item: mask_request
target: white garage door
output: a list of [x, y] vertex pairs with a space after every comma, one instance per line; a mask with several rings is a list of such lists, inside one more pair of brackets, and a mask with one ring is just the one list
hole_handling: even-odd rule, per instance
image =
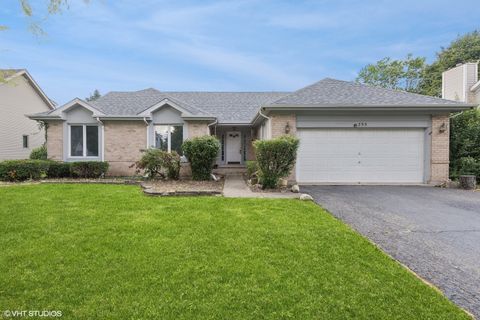
[[422, 183], [424, 178], [424, 130], [420, 128], [404, 129], [364, 129], [342, 128], [330, 129], [298, 129], [300, 144], [297, 162], [297, 179], [299, 183]]

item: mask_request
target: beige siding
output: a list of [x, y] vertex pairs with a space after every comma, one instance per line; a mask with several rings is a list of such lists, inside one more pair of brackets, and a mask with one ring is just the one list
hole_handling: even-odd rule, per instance
[[147, 139], [147, 129], [145, 123], [142, 121], [104, 121], [104, 129], [105, 161], [108, 161], [110, 166], [108, 174], [114, 176], [127, 176], [135, 174], [135, 168], [130, 168], [133, 164], [141, 158], [142, 150], [146, 149]]
[[442, 97], [446, 99], [465, 102], [469, 103], [473, 103], [475, 98], [474, 94], [469, 90], [478, 80], [478, 67], [477, 63], [467, 63], [445, 71], [442, 75]]
[[[439, 183], [447, 181], [449, 178], [449, 114], [432, 116], [431, 152], [431, 172], [430, 183]], [[445, 131], [439, 132], [444, 124]]]
[[[11, 159], [23, 159], [28, 158], [32, 149], [41, 146], [45, 140], [45, 135], [43, 130], [39, 130], [37, 122], [29, 119], [24, 115], [48, 111], [49, 107], [30, 84], [26, 78], [19, 76], [6, 83], [0, 84], [0, 160]], [[28, 135], [29, 144], [28, 148], [23, 148], [22, 139], [22, 135]]]

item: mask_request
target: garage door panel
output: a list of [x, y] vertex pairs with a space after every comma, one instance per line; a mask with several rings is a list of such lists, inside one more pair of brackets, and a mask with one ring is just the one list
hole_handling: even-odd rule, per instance
[[373, 129], [344, 129], [325, 128], [323, 129], [299, 129], [298, 133], [300, 140], [300, 144], [297, 162], [297, 180], [301, 183], [329, 182], [350, 183], [364, 182], [379, 183], [422, 183], [424, 167], [424, 130], [420, 128], [410, 129], [400, 129], [396, 128], [388, 129], [379, 128]]

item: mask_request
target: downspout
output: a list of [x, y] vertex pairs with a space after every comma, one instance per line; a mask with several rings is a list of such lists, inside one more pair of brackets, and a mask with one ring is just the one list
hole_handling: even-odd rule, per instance
[[149, 124], [146, 118], [147, 117], [143, 117], [143, 121], [145, 122], [146, 126], [146, 135], [147, 133], [146, 140], [146, 146], [148, 150], [149, 146]]
[[[259, 110], [259, 115], [260, 115], [269, 121], [268, 123], [270, 127], [271, 121], [270, 121], [271, 119], [271, 118], [262, 113], [262, 109]], [[267, 128], [268, 131], [270, 128]], [[270, 135], [271, 134], [267, 135], [270, 136]]]
[[99, 117], [96, 117], [96, 119], [101, 125], [101, 130], [102, 130], [101, 134], [102, 152], [101, 160], [103, 163], [105, 158], [104, 155], [105, 151], [104, 134], [104, 124], [100, 119]]
[[210, 128], [212, 125], [215, 125], [214, 130], [214, 134], [216, 137], [216, 125], [218, 122], [217, 118], [215, 121], [209, 124], [206, 125]]

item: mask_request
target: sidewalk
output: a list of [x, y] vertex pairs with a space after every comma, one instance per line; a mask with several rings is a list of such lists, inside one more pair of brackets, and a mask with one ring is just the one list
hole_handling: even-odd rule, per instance
[[225, 177], [225, 181], [223, 191], [223, 195], [226, 197], [254, 198], [299, 198], [300, 193], [294, 193], [286, 192], [288, 193], [270, 192], [253, 192], [247, 185], [242, 175], [236, 175], [230, 174]]

